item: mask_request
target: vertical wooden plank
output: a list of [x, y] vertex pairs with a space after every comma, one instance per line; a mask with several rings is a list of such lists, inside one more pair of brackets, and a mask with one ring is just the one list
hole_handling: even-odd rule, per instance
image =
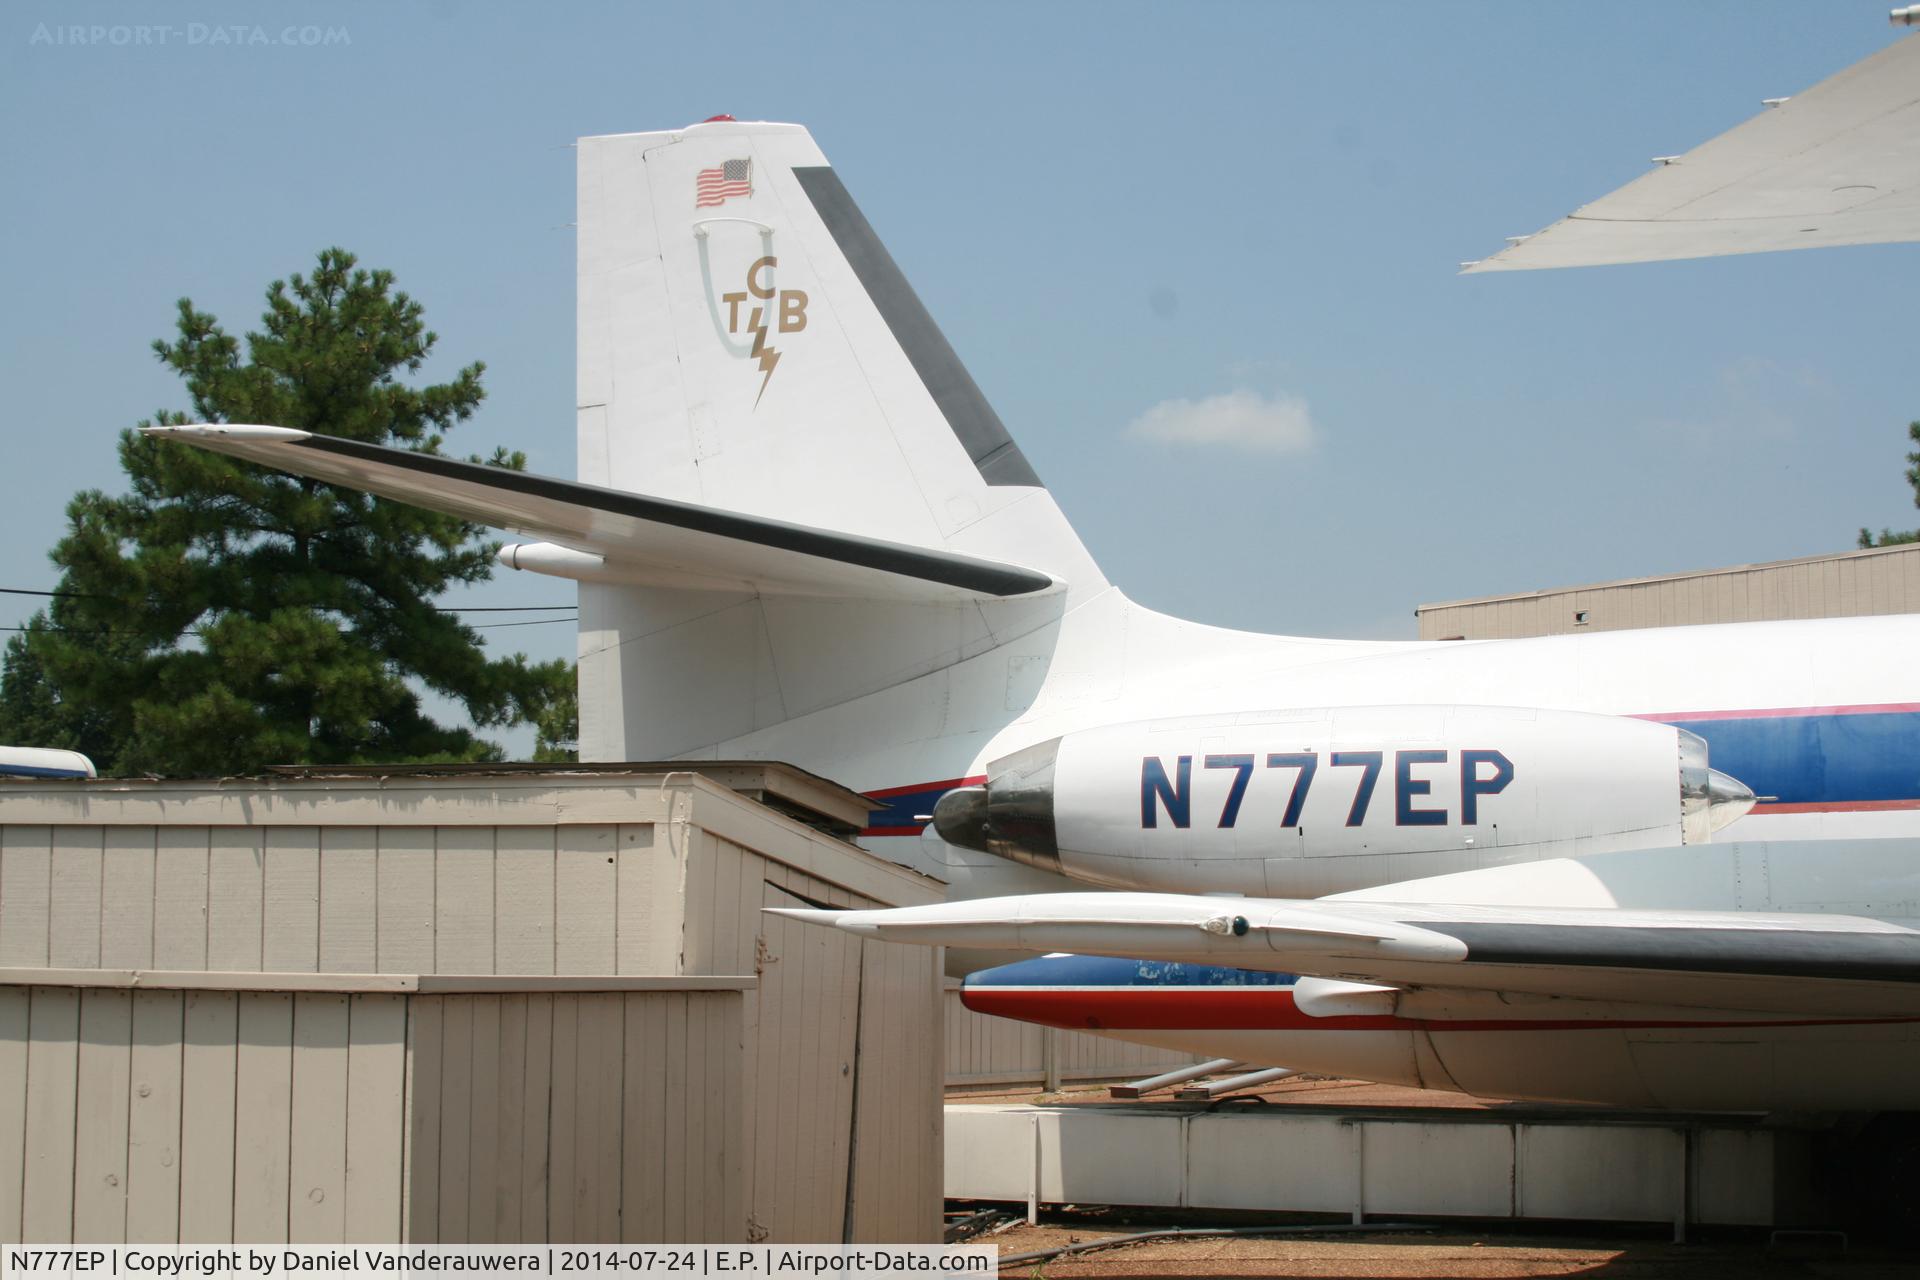
[[21, 1226], [24, 1164], [27, 1117], [27, 1065], [31, 987], [0, 987], [0, 1244], [20, 1242], [23, 1238]]
[[292, 1105], [288, 1162], [289, 1168], [288, 1232], [290, 1242], [328, 1244], [345, 1240], [346, 1178], [346, 1143], [349, 1121], [348, 1103], [349, 1001], [345, 994], [303, 993], [293, 997]]
[[721, 1037], [725, 1022], [716, 993], [697, 993], [689, 996], [689, 1029], [698, 1028], [698, 1059], [698, 1070], [689, 1069], [694, 1081], [698, 1136], [689, 1158], [689, 1183], [700, 1188], [699, 1198], [691, 1205], [686, 1228], [689, 1239], [710, 1239], [716, 1210], [726, 1199], [725, 1172], [727, 1153], [724, 1137], [723, 1117], [731, 1105], [718, 1092], [723, 1081], [724, 1053]]
[[58, 827], [52, 836], [49, 962], [52, 967], [98, 967], [100, 962], [100, 925], [102, 878], [103, 829], [96, 827]]
[[[792, 1108], [796, 1101], [794, 1072], [782, 1069], [781, 1046], [791, 1044], [798, 1033], [798, 1010], [784, 997], [798, 979], [802, 953], [794, 941], [798, 931], [789, 919], [761, 914], [759, 925], [765, 944], [765, 961], [756, 968], [761, 980], [751, 998], [756, 1008], [755, 1062], [749, 1120], [752, 1127], [749, 1204], [754, 1225], [774, 1239], [792, 1239], [783, 1233], [784, 1205], [794, 1184], [787, 1177], [798, 1116]], [[763, 905], [788, 906], [798, 902], [780, 888], [790, 876], [787, 867], [769, 863], [763, 877]]]
[[552, 1104], [553, 996], [544, 994], [528, 996], [526, 1029], [525, 1074], [522, 1111], [524, 1128], [523, 1148], [527, 1154], [519, 1169], [521, 1218], [520, 1239], [531, 1242], [565, 1239], [549, 1231], [549, 1208], [551, 1173], [549, 1116]]
[[320, 917], [319, 932], [319, 963], [321, 972], [369, 972], [377, 970], [377, 833], [373, 827], [327, 827], [322, 829], [319, 862]]
[[593, 1073], [595, 1105], [594, 1114], [581, 1116], [585, 1124], [582, 1147], [592, 1142], [593, 1159], [589, 1171], [595, 1241], [612, 1243], [621, 1240], [621, 1166], [624, 1125], [622, 1081], [624, 1077], [625, 1044], [624, 1029], [625, 1001], [618, 993], [598, 993], [583, 997], [583, 1022], [590, 1007], [595, 1030], [595, 1055], [590, 1059], [583, 1054], [582, 1065]]
[[744, 939], [751, 933], [750, 925], [758, 901], [759, 893], [753, 893], [751, 904], [745, 896], [747, 881], [745, 869], [749, 856], [741, 847], [729, 841], [713, 837], [706, 851], [713, 861], [713, 909], [712, 942], [706, 966], [688, 971], [709, 974], [739, 974], [750, 972], [751, 958]]
[[153, 967], [165, 970], [205, 970], [207, 965], [209, 829], [197, 826], [161, 826], [156, 829], [155, 868], [153, 911]]
[[721, 1189], [711, 1180], [713, 1153], [708, 1125], [718, 1114], [706, 1105], [713, 1082], [708, 1069], [708, 998], [702, 993], [686, 994], [686, 1082], [683, 1106], [686, 1116], [686, 1142], [680, 1155], [682, 1176], [690, 1192], [685, 1205], [685, 1216], [678, 1228], [683, 1239], [699, 1239], [707, 1200], [718, 1197]]
[[[680, 918], [680, 937], [672, 955], [663, 958], [675, 964], [671, 969], [653, 969], [653, 973], [719, 973], [714, 967], [716, 941], [713, 916], [720, 913], [714, 882], [714, 849], [721, 842], [709, 832], [683, 823], [674, 827], [674, 840], [682, 842], [683, 859], [677, 864], [681, 882], [677, 900], [665, 898], [655, 904], [655, 936], [666, 935], [666, 922], [676, 915]], [[622, 973], [649, 973], [649, 969], [622, 969]]]
[[389, 973], [434, 973], [434, 834], [432, 828], [382, 827], [377, 831], [378, 847], [377, 891], [378, 895], [377, 943], [378, 971]]
[[521, 1202], [523, 1162], [532, 1157], [525, 1143], [527, 995], [513, 994], [500, 997], [495, 1086], [497, 1101], [497, 1135], [492, 1166], [480, 1165], [475, 1172], [492, 1188], [488, 1209], [496, 1242], [515, 1243], [527, 1240], [523, 1233], [525, 1212]]
[[725, 1101], [725, 1138], [727, 1150], [727, 1194], [719, 1207], [720, 1217], [706, 1238], [717, 1240], [741, 1240], [747, 1236], [747, 1149], [745, 1143], [745, 1110], [737, 1103], [749, 1093], [745, 1085], [748, 1066], [745, 1015], [748, 1004], [747, 993], [732, 993], [727, 999], [729, 1008], [726, 1064], [722, 1073], [721, 1087]]
[[[441, 1124], [441, 1071], [445, 996], [414, 996], [408, 1000], [407, 1024], [405, 1202], [403, 1209], [403, 1237], [406, 1243], [439, 1243], [439, 1159]], [[382, 832], [383, 875], [385, 870], [386, 831]]]
[[576, 1206], [576, 1138], [579, 1014], [579, 995], [558, 993], [552, 997], [549, 1138], [548, 1239], [560, 1242], [585, 1240], [579, 1228]]
[[664, 1031], [666, 994], [650, 992], [628, 993], [624, 1030], [626, 1044], [623, 1112], [624, 1120], [622, 1240], [637, 1243], [671, 1243], [665, 1232], [663, 1210], [666, 1175], [665, 1129], [668, 1098], [665, 1087]]
[[480, 826], [442, 826], [435, 830], [436, 849], [435, 862], [436, 973], [492, 974], [494, 962], [494, 856], [492, 828]]
[[153, 968], [154, 905], [156, 830], [150, 826], [107, 827], [103, 840], [101, 917], [101, 966], [112, 968]]
[[[614, 955], [611, 973], [679, 973], [680, 929], [673, 929], [665, 922], [681, 914], [676, 910], [660, 914], [659, 896], [677, 882], [668, 863], [669, 842], [661, 838], [665, 830], [651, 822], [621, 824], [618, 830], [618, 866], [613, 896], [619, 911], [614, 916]], [[673, 937], [664, 936], [669, 928]]]
[[557, 827], [555, 891], [555, 972], [563, 974], [598, 974], [615, 972], [617, 885], [615, 862], [615, 827], [608, 824]]
[[320, 897], [319, 888], [319, 832], [317, 827], [274, 827], [266, 829], [263, 895], [264, 924], [263, 969], [272, 972], [313, 972], [318, 970]]
[[274, 993], [241, 993], [238, 998], [239, 1041], [236, 1056], [235, 1113], [246, 1120], [236, 1130], [233, 1208], [233, 1237], [236, 1242], [286, 1242], [289, 1222], [289, 1175], [293, 1011], [291, 995]]
[[[801, 1005], [798, 1030], [787, 1051], [793, 1056], [785, 1071], [792, 1079], [794, 1145], [790, 1148], [793, 1214], [789, 1219], [790, 1229], [813, 1227], [818, 1221], [824, 1196], [844, 1199], [846, 1114], [841, 1101], [843, 1080], [850, 1085], [850, 1078], [826, 1074], [824, 1057], [843, 1036], [849, 1038], [852, 1031], [841, 935], [829, 930], [802, 928], [789, 945], [789, 956], [801, 958], [801, 974], [787, 973], [786, 1001]], [[815, 900], [828, 900], [808, 878], [797, 876], [797, 891]], [[840, 1192], [830, 1190], [838, 1179]]]
[[689, 1087], [687, 1055], [687, 994], [670, 993], [661, 995], [664, 1006], [665, 1071], [662, 1077], [665, 1097], [673, 1101], [667, 1112], [662, 1146], [668, 1169], [662, 1200], [662, 1217], [665, 1229], [675, 1239], [682, 1238], [685, 1229], [690, 1189], [683, 1173], [688, 1141], [686, 1108], [678, 1103]]
[[555, 827], [503, 827], [496, 829], [495, 971], [502, 974], [538, 975], [554, 973], [554, 935]]
[[465, 1243], [469, 1237], [469, 1201], [473, 1047], [473, 1000], [472, 996], [447, 996], [444, 1005], [443, 1052], [441, 1066], [441, 1102], [439, 1240], [443, 1243]]
[[52, 827], [48, 826], [0, 824], [0, 965], [26, 967], [49, 965], [49, 929], [51, 894]]
[[344, 1239], [349, 1242], [392, 1243], [401, 1239], [402, 1170], [405, 1127], [406, 999], [402, 996], [358, 995], [350, 1003], [347, 1081], [346, 1165]]
[[857, 985], [856, 1036], [852, 1042], [858, 1086], [849, 1106], [850, 1142], [844, 1144], [851, 1200], [846, 1212], [849, 1242], [866, 1241], [866, 1227], [881, 1211], [878, 1200], [884, 1197], [888, 1158], [884, 1148], [910, 1140], [908, 1135], [888, 1132], [885, 1141], [874, 1141], [886, 1118], [885, 1097], [902, 1086], [890, 1073], [897, 1070], [893, 1046], [885, 1043], [893, 1029], [888, 1025], [891, 1000], [887, 981], [890, 946], [862, 941], [859, 948]]
[[129, 1242], [170, 1243], [177, 1241], [180, 1212], [180, 1142], [182, 1131], [182, 1066], [185, 1000], [178, 991], [140, 991], [133, 995], [131, 1075], [128, 1128], [126, 1237]]
[[233, 1240], [233, 1189], [238, 1026], [238, 997], [230, 992], [189, 992], [185, 996], [182, 1077], [180, 1239], [184, 1242], [220, 1243]]
[[477, 995], [469, 998], [471, 1005], [470, 1079], [471, 1087], [467, 1228], [464, 1241], [476, 1244], [491, 1244], [500, 1240], [497, 1197], [500, 1144], [501, 1074], [500, 1066], [501, 996]]
[[260, 971], [262, 955], [264, 852], [261, 828], [222, 828], [211, 829], [208, 862], [208, 919], [207, 966], [210, 970]]
[[25, 1240], [52, 1243], [72, 1241], [77, 1069], [80, 1029], [80, 993], [78, 989], [38, 988], [31, 993], [27, 1066], [22, 1231]]
[[131, 1040], [131, 992], [83, 988], [81, 996], [74, 1145], [73, 1231], [76, 1241], [116, 1243], [124, 1241], [126, 1215], [127, 1138]]

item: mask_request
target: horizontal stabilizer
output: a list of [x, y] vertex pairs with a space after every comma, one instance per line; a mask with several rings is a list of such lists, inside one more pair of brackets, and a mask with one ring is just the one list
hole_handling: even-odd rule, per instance
[[1057, 588], [1048, 573], [937, 549], [883, 540], [282, 427], [215, 424], [144, 427], [151, 436], [180, 440], [267, 466], [525, 534], [606, 559], [609, 577], [650, 585], [763, 591], [768, 593], [941, 601], [1026, 596]]

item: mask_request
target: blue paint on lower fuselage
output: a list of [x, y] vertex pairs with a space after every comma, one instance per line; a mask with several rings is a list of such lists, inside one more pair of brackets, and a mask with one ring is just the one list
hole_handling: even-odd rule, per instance
[[1293, 974], [1163, 961], [1072, 955], [1055, 955], [1026, 960], [973, 973], [963, 981], [968, 987], [1231, 987], [1242, 986], [1291, 987], [1297, 980]]
[[1920, 800], [1920, 712], [1893, 711], [1716, 719], [1676, 716], [1661, 721], [1697, 734], [1708, 743], [1711, 766], [1739, 780], [1756, 793], [1783, 804], [1844, 805], [1851, 803]]

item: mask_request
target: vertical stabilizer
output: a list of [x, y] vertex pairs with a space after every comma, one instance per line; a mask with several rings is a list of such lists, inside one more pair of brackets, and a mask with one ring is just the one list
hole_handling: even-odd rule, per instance
[[[582, 586], [583, 749], [596, 758], [686, 754], [926, 676], [1045, 626], [1107, 585], [1025, 458], [808, 132], [798, 125], [715, 121], [678, 131], [588, 138], [579, 141], [579, 468], [582, 481], [825, 529], [1031, 566], [1068, 587], [1049, 600], [936, 605], [812, 600], [597, 584]], [[995, 715], [1008, 713], [1004, 688], [993, 694]]]

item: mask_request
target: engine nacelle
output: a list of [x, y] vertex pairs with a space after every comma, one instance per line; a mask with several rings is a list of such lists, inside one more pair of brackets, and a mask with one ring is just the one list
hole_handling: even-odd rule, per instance
[[1073, 732], [991, 762], [986, 785], [950, 791], [934, 809], [934, 826], [943, 840], [1114, 887], [1302, 896], [1513, 861], [1700, 842], [1753, 807], [1755, 797], [1743, 784], [1708, 767], [1706, 742], [1685, 730], [1640, 719], [1524, 708], [1411, 705], [1245, 713], [1128, 723]]

